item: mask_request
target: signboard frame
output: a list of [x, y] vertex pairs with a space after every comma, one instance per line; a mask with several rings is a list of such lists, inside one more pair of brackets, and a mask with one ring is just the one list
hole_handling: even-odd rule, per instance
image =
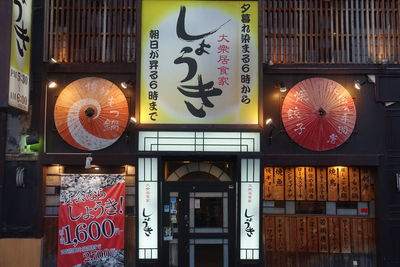
[[12, 9], [11, 38], [10, 52], [9, 83], [8, 102], [9, 106], [28, 112], [29, 111], [30, 85], [31, 50], [32, 33], [32, 0], [24, 1], [17, 0], [13, 2]]
[[[261, 62], [259, 56], [260, 34], [258, 30], [259, 12], [258, 1], [175, 1], [145, 0], [141, 3], [142, 16], [140, 29], [141, 35], [141, 57], [138, 66], [140, 70], [140, 80], [137, 85], [140, 89], [139, 106], [140, 118], [140, 124], [220, 124], [255, 125], [260, 124], [260, 114], [259, 105], [261, 92], [259, 90], [261, 77], [259, 74]], [[223, 98], [216, 100], [221, 95], [233, 97], [228, 95], [229, 90], [219, 95], [215, 89], [200, 92], [186, 86], [195, 85], [197, 80], [202, 80], [203, 85], [212, 80], [214, 84], [213, 88], [217, 88], [217, 78], [210, 79], [207, 75], [198, 71], [194, 74], [188, 72], [185, 81], [184, 77], [176, 77], [175, 82], [169, 85], [170, 77], [165, 78], [164, 82], [160, 77], [165, 74], [154, 66], [150, 74], [150, 61], [154, 64], [167, 66], [169, 76], [174, 73], [185, 73], [189, 67], [189, 53], [194, 54], [197, 45], [192, 44], [185, 46], [188, 42], [181, 42], [182, 46], [171, 45], [176, 53], [167, 52], [170, 60], [166, 63], [162, 63], [162, 58], [165, 54], [158, 48], [162, 42], [161, 38], [165, 24], [172, 29], [167, 36], [178, 35], [175, 31], [178, 16], [183, 12], [178, 9], [186, 3], [187, 7], [185, 13], [189, 24], [184, 26], [190, 34], [190, 16], [202, 16], [196, 14], [207, 13], [204, 9], [210, 9], [217, 14], [225, 7], [232, 9], [232, 4], [239, 8], [241, 4], [251, 6], [252, 14], [243, 14], [253, 18], [250, 25], [252, 42], [252, 49], [249, 55], [252, 61], [252, 74], [254, 81], [251, 85], [249, 96], [244, 96], [238, 84], [235, 94], [239, 94], [239, 98], [250, 97], [251, 107], [246, 109], [245, 105], [235, 96], [236, 102], [232, 103]], [[151, 15], [151, 21], [149, 11], [154, 4], [162, 4], [166, 6], [167, 11], [163, 10], [162, 14]], [[240, 77], [239, 73], [241, 68], [247, 69], [247, 63], [237, 62], [239, 68], [234, 75]], [[225, 23], [218, 23], [213, 23], [221, 27], [227, 27]], [[159, 88], [172, 88], [176, 89], [166, 91]], [[171, 5], [176, 5], [177, 9], [172, 9]], [[172, 71], [171, 66], [178, 70]], [[194, 116], [192, 111], [199, 113]], [[236, 19], [239, 26], [240, 19]], [[210, 63], [209, 59], [203, 62]], [[199, 41], [206, 40], [208, 36]], [[175, 15], [174, 19], [168, 18]], [[198, 102], [188, 103], [193, 100]], [[249, 12], [243, 9], [243, 13]], [[150, 44], [155, 45], [151, 49]], [[154, 58], [150, 59], [150, 53]], [[201, 65], [199, 60], [199, 71]], [[183, 61], [182, 64], [176, 61]], [[192, 98], [194, 94], [198, 96]], [[219, 112], [215, 109], [219, 107]]]

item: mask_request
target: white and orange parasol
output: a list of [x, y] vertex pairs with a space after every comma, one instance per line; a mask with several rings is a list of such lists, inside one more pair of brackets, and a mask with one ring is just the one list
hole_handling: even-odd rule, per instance
[[57, 130], [62, 138], [69, 144], [79, 149], [91, 151], [103, 149], [111, 145], [121, 136], [125, 129], [128, 121], [129, 113], [128, 104], [124, 94], [116, 85], [106, 79], [94, 77], [90, 77], [77, 80], [71, 83], [63, 89], [56, 102], [54, 110], [54, 119]]
[[285, 98], [283, 103], [281, 116], [286, 131], [293, 141], [304, 148], [315, 151], [323, 151], [333, 149], [344, 143], [350, 136], [355, 126], [356, 116], [356, 110], [354, 102], [351, 96], [343, 86], [332, 80], [324, 78], [311, 78], [301, 81], [292, 87]]

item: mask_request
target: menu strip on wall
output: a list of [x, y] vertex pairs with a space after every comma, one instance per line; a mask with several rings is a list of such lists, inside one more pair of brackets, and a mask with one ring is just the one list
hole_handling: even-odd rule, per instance
[[299, 251], [303, 252], [307, 251], [307, 228], [306, 217], [304, 216], [299, 216], [298, 215], [296, 224], [297, 234], [296, 240], [297, 244], [297, 251]]
[[307, 237], [308, 249], [309, 252], [318, 252], [318, 219], [317, 217], [313, 217], [309, 216], [311, 217], [307, 217], [307, 225], [308, 233]]
[[318, 217], [318, 223], [319, 241], [319, 252], [329, 252], [329, 241], [328, 222], [328, 217]]
[[305, 168], [303, 167], [297, 167], [295, 168], [296, 184], [296, 200], [306, 200], [306, 193]]
[[264, 200], [274, 200], [273, 190], [274, 186], [273, 175], [274, 171], [273, 167], [265, 167], [264, 170]]
[[286, 169], [285, 167], [285, 200], [295, 200], [295, 168], [291, 167], [287, 167]]
[[284, 169], [280, 167], [276, 167], [275, 169], [274, 167], [274, 199], [277, 200], [284, 200], [284, 195], [285, 197], [284, 190]]
[[371, 174], [370, 169], [366, 168], [361, 168], [360, 171], [360, 177], [361, 195], [361, 201], [369, 201], [370, 199], [370, 194], [371, 186], [370, 188], [371, 180]]
[[338, 186], [339, 184], [339, 201], [349, 201], [349, 183], [348, 168], [346, 167], [342, 167], [338, 168], [339, 181]]
[[338, 171], [336, 167], [329, 167], [328, 170], [328, 201], [337, 201], [338, 199]]
[[351, 229], [350, 218], [340, 218], [340, 232], [341, 236], [340, 237], [341, 249], [341, 253], [351, 253]]
[[337, 217], [329, 217], [328, 221], [329, 227], [329, 252], [334, 253], [340, 253], [340, 225], [339, 218]]
[[277, 216], [276, 218], [275, 216], [276, 235], [276, 251], [286, 251], [286, 246], [285, 227], [285, 217], [281, 216]]
[[317, 170], [317, 200], [320, 201], [326, 201], [327, 199], [327, 169], [323, 167], [318, 167]]
[[350, 201], [359, 201], [360, 199], [360, 177], [359, 168], [351, 167], [349, 169], [349, 175], [350, 193]]
[[274, 251], [276, 250], [275, 243], [275, 219], [274, 217], [266, 216], [264, 218], [264, 227], [265, 243], [265, 247], [266, 251]]
[[373, 253], [376, 247], [375, 241], [374, 224], [375, 218], [355, 218], [331, 216], [306, 216], [284, 215], [266, 215], [264, 218], [264, 237], [267, 245], [266, 248], [267, 253], [280, 252], [295, 252], [344, 253]]
[[309, 200], [315, 200], [317, 199], [316, 188], [316, 172], [314, 167], [306, 167], [306, 199]]

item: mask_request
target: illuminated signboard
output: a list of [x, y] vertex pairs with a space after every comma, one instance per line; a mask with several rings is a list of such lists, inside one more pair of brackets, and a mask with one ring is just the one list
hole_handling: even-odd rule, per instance
[[32, 0], [14, 0], [12, 7], [12, 18], [11, 41], [10, 66], [9, 91], [9, 99], [8, 101], [10, 106], [26, 111], [28, 111], [29, 105], [30, 60], [31, 38], [32, 40], [31, 31]]
[[241, 193], [240, 224], [240, 260], [259, 260], [260, 256], [259, 250], [260, 238], [260, 159], [242, 159], [241, 166]]
[[158, 209], [157, 202], [158, 204], [157, 164], [157, 158], [139, 158], [138, 171], [138, 246], [138, 255], [139, 259], [158, 259]]
[[178, 1], [144, 0], [142, 6], [141, 65], [140, 100], [140, 123], [191, 124], [258, 124], [258, 1]]

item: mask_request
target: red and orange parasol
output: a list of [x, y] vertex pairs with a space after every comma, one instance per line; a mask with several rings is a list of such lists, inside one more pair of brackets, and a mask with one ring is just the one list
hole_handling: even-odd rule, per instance
[[300, 82], [291, 88], [284, 100], [282, 108], [282, 120], [286, 131], [293, 141], [304, 148], [315, 151], [323, 151], [333, 149], [344, 143], [350, 136], [354, 128], [356, 119], [356, 110], [354, 102], [351, 96], [343, 86], [332, 80], [324, 78], [310, 78]]
[[54, 119], [57, 130], [62, 138], [69, 144], [79, 149], [91, 151], [103, 149], [111, 145], [121, 136], [125, 129], [128, 121], [129, 114], [128, 103], [122, 91], [113, 83], [105, 79], [94, 77], [89, 77], [74, 81], [64, 88], [57, 99], [54, 110]]

